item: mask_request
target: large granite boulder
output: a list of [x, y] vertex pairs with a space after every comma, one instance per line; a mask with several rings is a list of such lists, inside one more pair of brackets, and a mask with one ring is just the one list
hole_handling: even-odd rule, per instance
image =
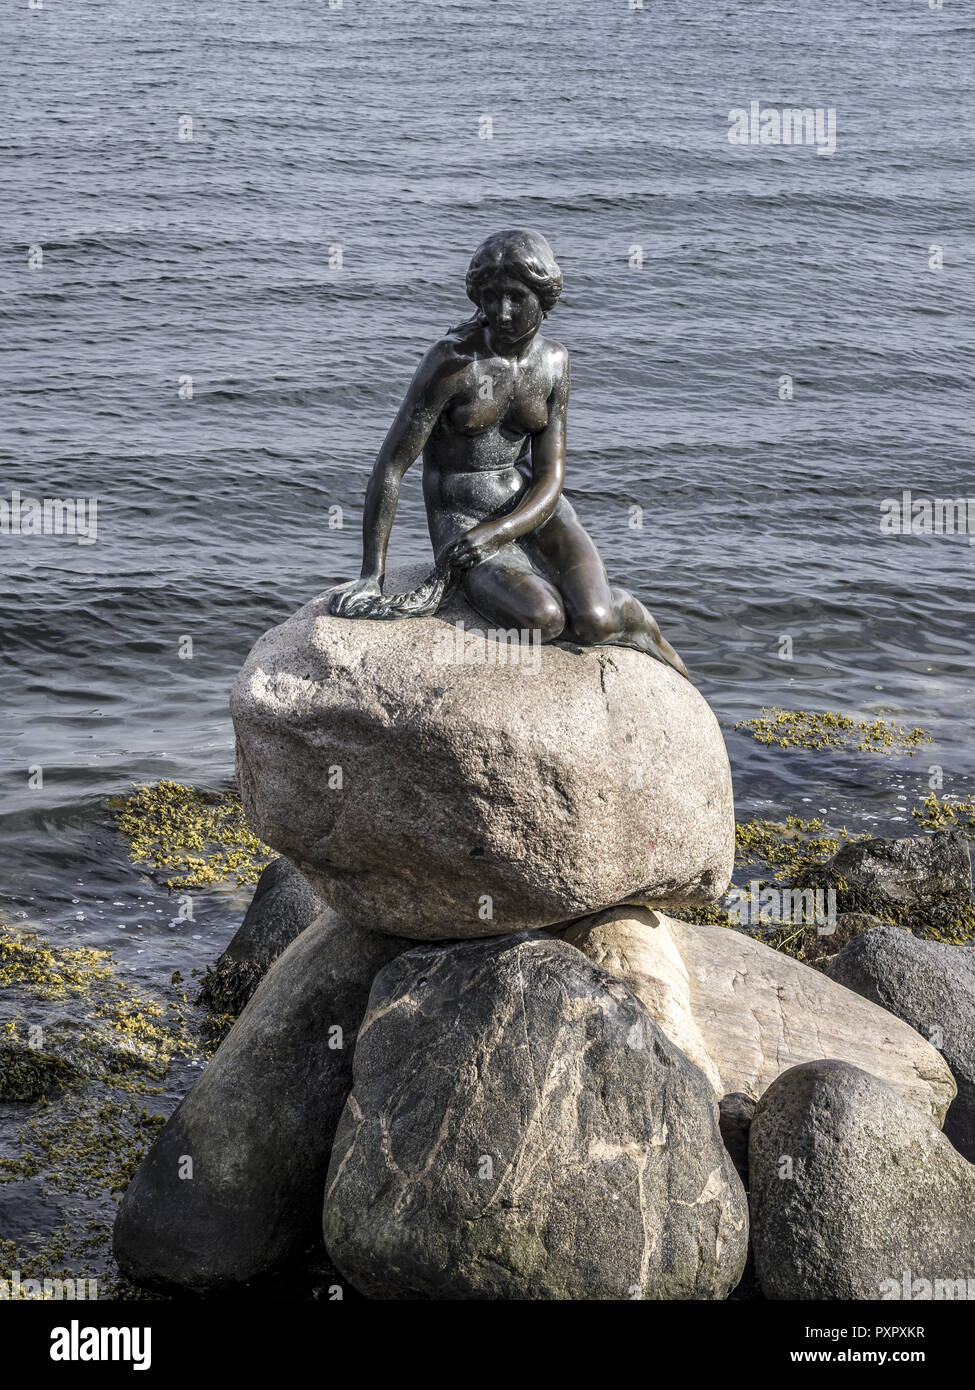
[[757, 1107], [750, 1130], [749, 1163], [753, 1249], [761, 1287], [767, 1298], [783, 1300], [867, 1300], [921, 1297], [972, 1297], [975, 1292], [975, 1170], [920, 1110], [879, 1079], [848, 1063], [832, 1060], [804, 1064], [787, 1071], [767, 1090]]
[[114, 1252], [122, 1272], [135, 1284], [204, 1292], [243, 1282], [273, 1268], [316, 1238], [332, 1138], [350, 1086], [356, 1035], [375, 973], [408, 944], [387, 935], [361, 931], [327, 911], [292, 943], [276, 961], [206, 1069], [155, 1140], [125, 1193], [115, 1225]]
[[638, 996], [667, 1036], [707, 1075], [718, 1098], [738, 1092], [756, 1101], [781, 1072], [802, 1062], [827, 1058], [845, 1059], [887, 1081], [939, 1125], [956, 1091], [950, 1070], [939, 1052], [909, 1026], [826, 977], [823, 973], [732, 929], [681, 922], [646, 910], [618, 908], [577, 923], [561, 936], [623, 982]]
[[368, 1297], [438, 1299], [721, 1299], [738, 1283], [747, 1255], [747, 1215], [744, 1190], [720, 1138], [716, 1101], [704, 1076], [661, 1032], [632, 993], [577, 951], [545, 935], [524, 935], [410, 950], [382, 970], [374, 983], [354, 1058], [354, 1085], [335, 1139], [324, 1204], [324, 1236], [330, 1257], [351, 1283]]
[[[458, 597], [434, 618], [385, 621], [332, 618], [322, 596], [259, 639], [238, 676], [231, 703], [237, 738], [238, 778], [249, 820], [257, 834], [295, 862], [319, 893], [349, 921], [421, 940], [488, 936], [563, 922], [621, 901], [691, 903], [716, 899], [729, 882], [734, 852], [733, 797], [727, 754], [717, 721], [696, 687], [669, 667], [637, 651], [614, 646], [582, 648], [559, 642], [537, 648], [506, 641]], [[409, 589], [421, 572], [390, 575], [386, 591]]]
[[305, 878], [287, 859], [280, 858], [271, 862], [262, 872], [241, 927], [201, 983], [199, 1002], [219, 1012], [238, 1014], [246, 1004], [269, 967], [294, 939], [324, 912], [327, 906], [315, 893]]
[[966, 1158], [975, 1162], [975, 948], [928, 941], [890, 927], [879, 927], [851, 941], [829, 966], [829, 977], [888, 1011], [930, 1040], [941, 1052], [954, 1077], [958, 1091], [944, 1121], [944, 1132]]

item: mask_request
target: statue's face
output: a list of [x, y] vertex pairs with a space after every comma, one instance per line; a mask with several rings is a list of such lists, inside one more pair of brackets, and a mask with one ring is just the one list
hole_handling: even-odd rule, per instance
[[479, 297], [481, 310], [487, 320], [492, 341], [502, 348], [509, 343], [513, 344], [537, 332], [543, 318], [542, 306], [534, 292], [521, 281], [509, 275], [500, 273], [482, 284]]

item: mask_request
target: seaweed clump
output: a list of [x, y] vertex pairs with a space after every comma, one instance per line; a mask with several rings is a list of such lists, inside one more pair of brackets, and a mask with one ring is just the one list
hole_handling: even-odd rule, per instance
[[928, 795], [920, 806], [913, 809], [912, 814], [924, 828], [934, 831], [955, 828], [961, 829], [969, 838], [975, 839], [975, 797], [966, 799], [956, 798], [939, 799], [936, 793], [932, 792]]
[[[831, 831], [822, 819], [788, 815], [783, 820], [753, 819], [737, 824], [735, 865], [739, 878], [750, 870], [755, 874], [746, 886], [734, 885], [719, 903], [705, 907], [666, 908], [668, 915], [690, 922], [718, 925], [742, 932], [807, 964], [820, 968], [854, 936], [877, 925], [896, 926], [924, 939], [959, 945], [975, 942], [975, 905], [970, 896], [952, 892], [935, 892], [898, 901], [838, 872], [832, 863], [844, 844], [871, 837], [851, 834], [845, 826]], [[930, 796], [913, 814], [927, 829], [964, 828], [975, 837], [975, 803], [962, 801], [943, 803]], [[822, 908], [831, 902], [835, 909], [835, 923], [821, 921]], [[764, 906], [771, 901], [779, 909]]]
[[67, 1210], [58, 1228], [36, 1249], [0, 1240], [0, 1279], [9, 1279], [15, 1269], [24, 1277], [69, 1280], [91, 1274], [90, 1261], [97, 1258], [101, 1296], [112, 1283], [105, 1273], [117, 1195], [123, 1192], [150, 1142], [166, 1120], [155, 1112], [151, 1098], [162, 1093], [172, 1060], [177, 1056], [198, 1058], [185, 1016], [186, 995], [176, 991], [169, 1002], [145, 997], [118, 975], [110, 952], [54, 945], [37, 934], [0, 926], [0, 1101], [30, 1103], [18, 1125], [14, 1112], [4, 1116], [4, 1156], [0, 1158], [0, 1184], [33, 1183], [45, 1205], [57, 1210], [61, 1194], [82, 1193], [97, 1213], [84, 1224]]
[[110, 799], [118, 830], [129, 840], [131, 861], [151, 864], [154, 869], [176, 871], [165, 881], [171, 890], [209, 887], [233, 877], [238, 885], [253, 884], [275, 853], [248, 828], [239, 795], [233, 791], [221, 793], [191, 787], [169, 780], [162, 780], [154, 785], [144, 785], [128, 796]]
[[736, 722], [733, 728], [749, 730], [757, 742], [789, 748], [823, 749], [836, 748], [883, 754], [903, 753], [913, 757], [922, 745], [933, 742], [932, 736], [922, 729], [896, 725], [891, 720], [858, 721], [847, 715], [829, 711], [787, 711], [775, 706], [763, 707], [759, 717]]

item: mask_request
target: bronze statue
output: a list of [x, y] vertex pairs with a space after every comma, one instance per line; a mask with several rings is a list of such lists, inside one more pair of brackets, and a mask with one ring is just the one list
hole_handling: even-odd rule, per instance
[[[637, 648], [688, 675], [683, 662], [642, 603], [624, 589], [611, 587], [598, 551], [563, 494], [570, 373], [567, 349], [538, 331], [562, 291], [562, 273], [544, 236], [529, 230], [507, 230], [492, 235], [474, 252], [465, 285], [478, 313], [449, 331], [424, 355], [379, 453], [367, 488], [363, 522], [363, 560], [360, 579], [332, 594], [328, 611], [345, 618], [392, 618], [434, 613], [453, 584], [459, 583], [468, 602], [494, 627], [538, 631], [545, 643], [561, 638], [582, 645], [616, 644]], [[423, 490], [436, 567], [426, 582], [409, 595], [381, 595], [387, 547], [403, 475], [422, 452]]]

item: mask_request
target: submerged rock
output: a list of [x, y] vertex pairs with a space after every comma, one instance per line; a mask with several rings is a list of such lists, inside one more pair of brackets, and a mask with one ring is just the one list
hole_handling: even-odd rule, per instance
[[705, 1072], [719, 1098], [738, 1091], [756, 1101], [781, 1073], [800, 1062], [838, 1057], [862, 1067], [888, 1082], [940, 1124], [955, 1093], [955, 1084], [943, 1057], [912, 1028], [813, 969], [752, 938], [728, 928], [685, 923], [657, 913], [620, 908], [574, 924], [561, 937], [630, 987], [670, 1039]]
[[324, 1241], [333, 1261], [358, 1289], [373, 1298], [492, 1299], [721, 1299], [738, 1283], [747, 1255], [747, 1215], [744, 1191], [719, 1134], [716, 1104], [704, 1075], [669, 1042], [630, 991], [575, 950], [547, 937], [523, 934], [481, 942], [416, 949], [399, 956], [376, 977], [356, 1048], [353, 1087], [336, 1136], [324, 1203]]
[[[784, 1300], [869, 1300], [910, 1297], [915, 1280], [927, 1281], [927, 1297], [971, 1297], [975, 1290], [975, 1170], [923, 1114], [885, 1083], [847, 1062], [828, 1060], [801, 1065], [784, 1073], [759, 1101], [751, 1127], [749, 1157], [752, 1240], [759, 1279], [766, 1298]], [[955, 1291], [934, 1293], [935, 1280]]]
[[269, 967], [294, 939], [326, 910], [326, 905], [314, 892], [302, 874], [286, 859], [280, 857], [267, 866], [262, 873], [242, 925], [201, 984], [199, 1002], [220, 1013], [238, 1014], [246, 1004]]
[[887, 1010], [928, 1039], [941, 1052], [954, 1077], [958, 1094], [947, 1111], [943, 1131], [966, 1158], [975, 1162], [975, 948], [927, 941], [889, 927], [880, 927], [851, 942], [832, 962], [829, 977]]
[[319, 1230], [321, 1200], [333, 1134], [350, 1086], [355, 1039], [375, 972], [408, 944], [388, 936], [360, 931], [327, 912], [293, 942], [274, 964], [207, 1068], [153, 1143], [124, 1196], [115, 1226], [114, 1252], [122, 1272], [135, 1284], [204, 1292], [247, 1281], [300, 1252]]
[[[320, 597], [257, 642], [239, 676], [232, 697], [242, 798], [255, 831], [299, 866], [317, 892], [350, 921], [417, 939], [482, 937], [563, 922], [620, 901], [694, 903], [718, 898], [729, 881], [735, 849], [730, 766], [718, 723], [699, 691], [671, 668], [637, 651], [614, 646], [580, 648], [564, 643], [528, 648], [491, 629], [458, 597], [437, 617], [386, 622], [331, 617]], [[390, 575], [387, 590], [410, 588], [413, 575]]]

